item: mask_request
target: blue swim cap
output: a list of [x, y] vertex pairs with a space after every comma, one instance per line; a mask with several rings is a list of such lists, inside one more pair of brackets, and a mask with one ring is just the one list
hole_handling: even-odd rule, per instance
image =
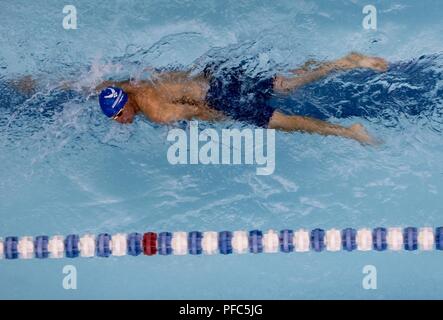
[[106, 116], [111, 118], [115, 116], [119, 111], [123, 109], [128, 99], [128, 95], [121, 88], [115, 87], [108, 87], [101, 91], [99, 98], [99, 103], [101, 108], [103, 112]]

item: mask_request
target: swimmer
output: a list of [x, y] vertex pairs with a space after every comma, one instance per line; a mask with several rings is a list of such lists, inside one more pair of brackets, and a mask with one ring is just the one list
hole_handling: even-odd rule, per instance
[[190, 120], [221, 121], [228, 118], [249, 123], [258, 126], [290, 132], [297, 131], [314, 134], [339, 136], [356, 140], [363, 144], [375, 144], [376, 140], [370, 136], [364, 127], [360, 124], [356, 124], [346, 127], [313, 118], [300, 115], [286, 115], [282, 111], [274, 109], [268, 102], [273, 94], [285, 95], [307, 84], [320, 79], [335, 71], [367, 68], [380, 72], [387, 71], [387, 63], [383, 58], [371, 57], [356, 53], [352, 53], [335, 61], [320, 63], [312, 69], [313, 61], [308, 61], [302, 68], [290, 71], [294, 76], [278, 75], [264, 79], [248, 77], [241, 67], [224, 70], [209, 65], [201, 74], [191, 76], [190, 72], [165, 72], [157, 74], [149, 81], [135, 82], [127, 81], [119, 82], [107, 81], [98, 86], [96, 90], [101, 91], [99, 95], [99, 103], [104, 114], [108, 117], [122, 124], [131, 123], [136, 115], [140, 113], [144, 115], [151, 121], [156, 123], [165, 124], [181, 120]]

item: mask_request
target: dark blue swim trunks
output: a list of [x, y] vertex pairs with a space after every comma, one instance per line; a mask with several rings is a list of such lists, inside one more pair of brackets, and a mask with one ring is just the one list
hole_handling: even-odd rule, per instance
[[217, 67], [207, 66], [204, 73], [210, 78], [209, 82], [210, 86], [206, 96], [206, 101], [209, 107], [222, 112], [226, 115], [235, 120], [241, 121], [261, 127], [267, 127], [270, 119], [274, 111], [270, 104], [270, 99], [273, 94], [273, 77], [250, 76], [243, 66], [233, 67]]

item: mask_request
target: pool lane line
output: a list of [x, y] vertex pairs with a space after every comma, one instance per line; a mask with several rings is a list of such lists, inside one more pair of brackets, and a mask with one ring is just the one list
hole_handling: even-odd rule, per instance
[[259, 230], [243, 231], [225, 231], [217, 232], [213, 231], [171, 232], [119, 233], [112, 235], [107, 233], [78, 235], [72, 234], [66, 236], [56, 235], [51, 237], [44, 235], [34, 237], [26, 236], [22, 237], [8, 236], [0, 240], [0, 259], [30, 259], [61, 258], [126, 256], [181, 255], [199, 255], [261, 253], [321, 252], [326, 251], [332, 252], [343, 251], [418, 251], [443, 250], [443, 227], [432, 228], [428, 227], [417, 228], [413, 227], [400, 228], [396, 227], [388, 228], [378, 227], [373, 229], [365, 228], [358, 229], [348, 228], [340, 230], [335, 228], [326, 230], [318, 228], [310, 230], [302, 229], [295, 230], [285, 229], [279, 231], [271, 230], [264, 232]]

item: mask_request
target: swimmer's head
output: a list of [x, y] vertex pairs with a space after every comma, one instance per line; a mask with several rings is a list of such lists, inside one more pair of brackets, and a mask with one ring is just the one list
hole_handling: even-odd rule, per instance
[[128, 96], [126, 92], [122, 89], [117, 87], [108, 87], [101, 91], [99, 98], [99, 102], [101, 109], [106, 116], [110, 118], [117, 119], [123, 112], [126, 104], [128, 100]]

